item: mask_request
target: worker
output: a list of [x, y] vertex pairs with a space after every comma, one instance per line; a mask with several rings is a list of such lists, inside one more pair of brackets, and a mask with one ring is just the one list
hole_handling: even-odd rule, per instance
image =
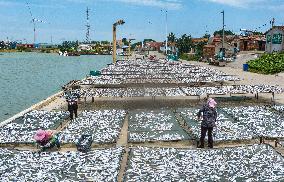
[[[213, 129], [216, 125], [217, 114], [216, 107], [217, 103], [216, 102], [213, 98], [209, 98], [207, 101], [207, 102], [199, 111], [197, 115], [198, 119], [201, 120], [202, 120], [201, 127], [201, 132], [200, 143], [198, 147], [199, 148], [204, 148], [204, 140], [207, 132], [208, 130], [208, 146], [209, 148], [213, 148], [213, 137], [212, 135]], [[202, 112], [202, 116], [201, 118], [201, 114]]]
[[48, 149], [54, 148], [56, 146], [59, 150], [60, 146], [60, 143], [58, 138], [54, 133], [53, 131], [49, 130], [46, 131], [46, 130], [39, 129], [34, 136], [35, 142], [36, 140], [37, 145], [41, 147], [41, 151], [46, 151]]
[[73, 117], [73, 113], [75, 116], [75, 118], [77, 118], [77, 114], [78, 106], [77, 100], [74, 98], [70, 99], [67, 99], [68, 105], [68, 110], [70, 114], [70, 118], [72, 121]]

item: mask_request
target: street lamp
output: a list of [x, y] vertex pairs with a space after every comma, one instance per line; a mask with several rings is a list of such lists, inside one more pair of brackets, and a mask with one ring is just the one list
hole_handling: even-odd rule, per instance
[[224, 41], [225, 35], [224, 34], [225, 22], [223, 21], [225, 21], [224, 17], [225, 13], [224, 10], [221, 12], [223, 16], [223, 20], [222, 35], [222, 62], [223, 60], [224, 55], [225, 56]]
[[166, 24], [166, 51], [165, 52], [167, 57], [168, 43], [168, 19], [167, 15], [168, 11], [166, 9], [165, 11], [161, 10], [163, 12], [165, 12]]
[[124, 20], [118, 20], [117, 22], [113, 24], [113, 62], [115, 65], [116, 61], [116, 26], [121, 25], [123, 25], [125, 23]]
[[131, 41], [136, 39], [130, 38], [129, 37], [129, 41], [128, 54], [130, 58], [131, 54]]

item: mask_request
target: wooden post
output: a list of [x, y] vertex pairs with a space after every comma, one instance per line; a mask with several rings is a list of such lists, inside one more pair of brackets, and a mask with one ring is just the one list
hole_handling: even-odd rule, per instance
[[115, 65], [116, 61], [116, 26], [114, 23], [113, 28], [113, 62]]

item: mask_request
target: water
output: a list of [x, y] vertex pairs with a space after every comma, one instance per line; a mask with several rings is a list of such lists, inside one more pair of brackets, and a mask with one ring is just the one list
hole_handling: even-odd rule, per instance
[[61, 86], [72, 80], [76, 80], [84, 78], [92, 70], [98, 70], [106, 66], [107, 64], [112, 62], [111, 56], [101, 56], [97, 55], [91, 56], [69, 57], [63, 57], [56, 54], [30, 53], [3, 53], [0, 57], [0, 122], [27, 108], [40, 101], [61, 90]]

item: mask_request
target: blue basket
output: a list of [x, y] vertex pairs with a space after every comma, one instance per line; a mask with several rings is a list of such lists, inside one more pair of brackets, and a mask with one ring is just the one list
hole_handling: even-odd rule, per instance
[[249, 69], [249, 65], [247, 64], [243, 64], [243, 71], [248, 71]]

